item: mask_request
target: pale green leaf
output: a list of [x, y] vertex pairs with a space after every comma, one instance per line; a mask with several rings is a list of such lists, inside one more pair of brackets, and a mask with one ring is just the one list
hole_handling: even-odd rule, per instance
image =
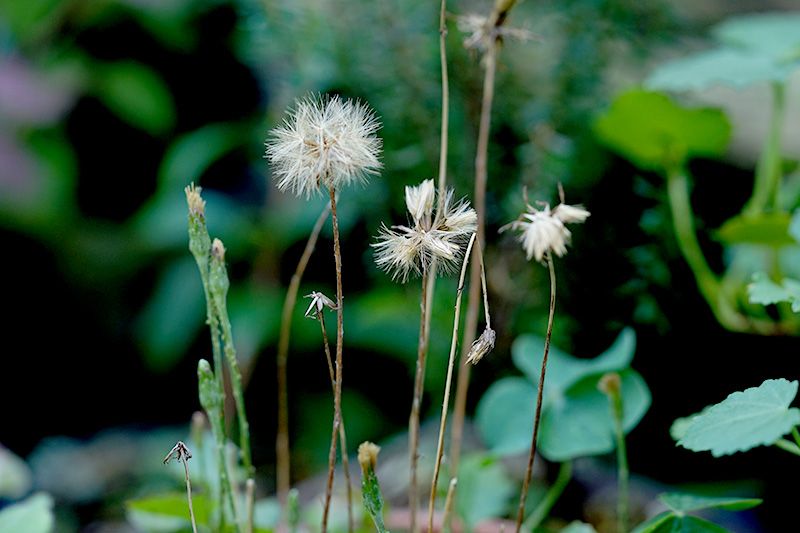
[[536, 396], [536, 391], [533, 385], [523, 378], [515, 377], [501, 379], [494, 383], [483, 395], [478, 405], [476, 413], [476, 420], [482, 436], [488, 448], [500, 455], [517, 453], [529, 448], [533, 426], [533, 413]]
[[573, 521], [560, 531], [563, 533], [597, 533], [593, 526], [589, 524], [577, 521]]
[[[186, 493], [175, 492], [167, 494], [128, 501], [126, 505], [128, 518], [136, 527], [149, 532], [168, 532], [181, 531], [191, 524], [187, 497]], [[193, 494], [192, 502], [195, 519], [198, 525], [209, 525], [210, 503], [203, 494]]]
[[714, 497], [703, 496], [679, 493], [664, 493], [659, 496], [662, 502], [677, 513], [685, 513], [698, 511], [708, 509], [722, 509], [732, 511], [736, 511], [748, 509], [761, 504], [763, 500], [754, 498]]
[[30, 469], [26, 463], [19, 457], [6, 448], [0, 445], [0, 499], [4, 498], [13, 500], [20, 498], [30, 490], [32, 485], [32, 474]]
[[37, 493], [22, 501], [4, 508], [0, 512], [0, 533], [48, 533], [52, 531], [54, 526], [53, 507], [53, 501], [50, 495], [43, 493]]
[[470, 530], [482, 520], [500, 517], [505, 514], [509, 501], [516, 493], [516, 485], [507, 475], [501, 463], [493, 458], [480, 454], [465, 457], [460, 464], [458, 482], [458, 497], [456, 501], [456, 511]]
[[800, 243], [800, 209], [794, 211], [792, 215], [788, 230], [791, 237], [798, 243]]
[[789, 301], [791, 297], [785, 288], [773, 281], [764, 272], [758, 272], [753, 275], [753, 280], [747, 287], [750, 300], [754, 304], [769, 305]]
[[717, 48], [666, 63], [657, 68], [646, 80], [645, 85], [649, 89], [671, 91], [703, 90], [716, 85], [723, 85], [740, 88], [759, 82], [785, 80], [792, 70], [789, 66], [776, 63], [771, 57], [753, 51], [730, 48]]
[[773, 13], [756, 13], [732, 17], [720, 23], [713, 28], [712, 32], [717, 39], [726, 43], [747, 48], [773, 57], [779, 61], [786, 61], [797, 58], [800, 51], [800, 12], [775, 12]]
[[756, 446], [773, 444], [800, 422], [800, 410], [789, 407], [796, 395], [799, 382], [782, 379], [767, 380], [758, 387], [749, 388], [742, 392], [734, 392], [721, 402], [712, 406], [705, 412], [693, 418], [679, 444], [693, 451], [710, 451], [715, 457], [748, 450]]
[[727, 118], [720, 110], [708, 108], [687, 108], [679, 106], [665, 95], [641, 90], [633, 90], [622, 94], [615, 99], [609, 110], [595, 121], [594, 130], [599, 140], [643, 169], [661, 171], [681, 166], [692, 157], [715, 157], [723, 154], [729, 141], [731, 128]]
[[671, 512], [665, 512], [642, 524], [635, 528], [632, 533], [729, 533], [727, 529], [706, 520], [691, 516], [680, 516], [676, 515]]

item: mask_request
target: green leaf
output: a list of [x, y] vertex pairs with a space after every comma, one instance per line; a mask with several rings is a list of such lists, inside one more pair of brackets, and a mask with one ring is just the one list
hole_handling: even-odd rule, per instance
[[800, 410], [788, 407], [796, 396], [799, 382], [782, 379], [765, 380], [760, 386], [747, 389], [742, 392], [734, 392], [721, 402], [710, 407], [707, 411], [692, 418], [691, 423], [678, 444], [693, 451], [709, 451], [716, 457], [750, 449], [762, 445], [772, 445], [800, 422]]
[[776, 213], [764, 213], [753, 215], [739, 215], [727, 220], [717, 231], [716, 235], [719, 240], [728, 245], [737, 244], [757, 244], [778, 247], [796, 244], [789, 234], [791, 218], [787, 213], [774, 212]]
[[670, 512], [664, 512], [649, 520], [635, 528], [632, 533], [728, 533], [728, 530], [714, 523], [692, 516], [678, 516]]
[[758, 272], [753, 275], [753, 280], [748, 286], [748, 293], [751, 302], [756, 304], [769, 305], [789, 301], [790, 297], [788, 291], [773, 281], [763, 272]]
[[174, 262], [167, 267], [156, 285], [155, 291], [138, 318], [135, 325], [136, 337], [142, 348], [145, 362], [150, 369], [159, 372], [165, 372], [172, 368], [184, 354], [202, 326], [206, 315], [204, 292], [194, 259], [189, 257]]
[[712, 31], [714, 35], [718, 40], [732, 45], [744, 47], [760, 53], [769, 55], [779, 61], [787, 61], [793, 58], [797, 60], [800, 49], [800, 33], [798, 29], [800, 25], [800, 13], [794, 12], [768, 13], [749, 14], [730, 18], [715, 26]]
[[0, 445], [0, 499], [6, 498], [13, 500], [20, 498], [26, 494], [31, 488], [32, 484], [32, 474], [30, 469], [26, 463], [19, 457], [7, 449]]
[[500, 462], [481, 454], [467, 456], [463, 459], [459, 469], [458, 486], [458, 497], [456, 501], [456, 511], [470, 530], [482, 520], [504, 516], [510, 499], [516, 494], [516, 485], [508, 476]]
[[721, 110], [706, 108], [691, 109], [679, 106], [663, 94], [641, 90], [632, 90], [617, 97], [608, 111], [594, 122], [594, 131], [600, 141], [630, 160], [642, 169], [662, 171], [683, 165], [692, 157], [715, 157], [724, 153], [730, 137], [730, 124]]
[[483, 439], [490, 450], [500, 455], [505, 455], [518, 453], [530, 447], [531, 435], [533, 428], [533, 412], [536, 399], [536, 388], [523, 378], [512, 377], [502, 379], [494, 383], [483, 395], [478, 405], [476, 413], [476, 420]]
[[800, 209], [796, 209], [792, 215], [788, 230], [789, 234], [795, 241], [795, 242], [800, 243]]
[[573, 521], [560, 531], [563, 533], [597, 533], [595, 529], [589, 524], [584, 523], [579, 521]]
[[0, 510], [0, 532], [7, 533], [48, 533], [52, 531], [54, 526], [53, 507], [53, 498], [46, 493], [37, 493], [24, 500]]
[[[626, 432], [632, 430], [645, 414], [651, 402], [650, 393], [642, 377], [636, 372], [628, 368], [635, 348], [635, 336], [632, 330], [626, 329], [619, 336], [610, 349], [594, 359], [577, 359], [558, 350], [551, 349], [542, 410], [542, 421], [539, 440], [539, 450], [548, 460], [561, 461], [577, 457], [610, 452], [615, 448], [613, 421], [607, 397], [596, 388], [601, 375], [611, 371], [618, 371], [622, 379], [624, 406], [624, 428]], [[532, 429], [539, 367], [542, 357], [540, 340], [530, 335], [518, 339], [512, 350], [515, 363], [523, 370], [530, 381], [520, 378], [505, 378], [492, 385], [480, 401], [476, 415], [477, 424], [484, 440], [493, 453], [502, 455], [518, 453], [529, 448]]]
[[92, 65], [91, 70], [95, 74], [93, 92], [108, 108], [126, 122], [136, 127], [155, 135], [165, 133], [173, 127], [175, 120], [175, 112], [171, 94], [165, 82], [150, 68], [139, 63], [128, 61], [122, 61], [113, 63]]
[[243, 143], [243, 134], [242, 127], [236, 124], [222, 123], [209, 125], [184, 135], [179, 138], [167, 149], [158, 171], [159, 190], [181, 189], [191, 182], [199, 183], [200, 178], [209, 166], [224, 155]]
[[761, 504], [763, 500], [754, 498], [714, 497], [702, 496], [679, 493], [664, 493], [659, 496], [662, 502], [677, 513], [685, 513], [698, 511], [708, 509], [722, 509], [732, 511], [738, 511], [748, 509]]
[[792, 71], [791, 66], [776, 63], [770, 56], [748, 50], [729, 48], [717, 48], [663, 64], [654, 71], [644, 83], [647, 88], [655, 90], [674, 91], [703, 90], [716, 85], [724, 85], [740, 88], [756, 83], [768, 81], [784, 81]]
[[[181, 531], [191, 524], [187, 497], [186, 493], [178, 492], [132, 500], [128, 501], [126, 505], [128, 519], [137, 527], [145, 531], [164, 532]], [[210, 508], [210, 502], [203, 494], [193, 494], [192, 502], [196, 523], [201, 526], [209, 524]]]
[[[636, 343], [635, 332], [630, 328], [624, 328], [610, 347], [594, 359], [580, 359], [567, 354], [551, 344], [548, 359], [548, 370], [546, 376], [545, 395], [551, 392], [559, 396], [562, 391], [587, 376], [619, 370], [630, 365], [635, 351]], [[544, 339], [533, 335], [525, 335], [517, 338], [512, 347], [512, 361], [533, 383], [538, 385], [544, 346]]]

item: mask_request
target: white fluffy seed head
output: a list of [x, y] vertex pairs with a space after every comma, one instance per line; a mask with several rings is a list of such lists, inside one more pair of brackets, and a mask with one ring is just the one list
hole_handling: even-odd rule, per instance
[[406, 206], [412, 220], [412, 227], [402, 226], [382, 227], [377, 242], [372, 245], [375, 249], [375, 259], [378, 267], [390, 274], [393, 279], [405, 282], [413, 275], [419, 275], [436, 261], [440, 273], [446, 274], [456, 271], [463, 253], [464, 247], [470, 236], [477, 228], [477, 215], [466, 200], [454, 202], [452, 191], [448, 191], [442, 203], [442, 211], [434, 213], [435, 193], [433, 180], [425, 180], [419, 186], [406, 188]]
[[552, 253], [560, 257], [566, 254], [568, 245], [571, 240], [571, 233], [564, 224], [571, 223], [583, 223], [591, 214], [581, 206], [573, 206], [561, 203], [551, 210], [547, 204], [540, 210], [528, 205], [526, 212], [521, 215], [519, 219], [503, 227], [501, 231], [508, 229], [520, 231], [519, 238], [528, 260], [534, 258], [541, 263], [547, 254]]
[[338, 189], [355, 182], [365, 182], [369, 176], [378, 174], [381, 167], [379, 159], [383, 141], [376, 135], [380, 125], [371, 108], [357, 101], [343, 100], [337, 96], [309, 96], [298, 101], [281, 126], [272, 130], [266, 144], [266, 157], [272, 165], [272, 170], [278, 189], [308, 198], [322, 187]]

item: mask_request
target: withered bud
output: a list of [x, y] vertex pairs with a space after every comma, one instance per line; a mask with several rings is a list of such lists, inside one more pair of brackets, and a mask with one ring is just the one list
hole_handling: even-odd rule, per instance
[[311, 302], [304, 316], [308, 318], [316, 319], [317, 315], [323, 311], [324, 307], [327, 307], [332, 310], [337, 310], [338, 306], [327, 296], [320, 292], [312, 291], [313, 292], [305, 296], [305, 298], [312, 298]]
[[618, 373], [612, 372], [603, 375], [598, 382], [597, 386], [600, 391], [609, 396], [619, 396], [621, 389], [621, 379]]
[[212, 243], [211, 251], [212, 257], [221, 261], [225, 261], [225, 256], [226, 250], [221, 240], [217, 238], [215, 238]]
[[496, 332], [491, 328], [487, 326], [484, 331], [478, 339], [474, 341], [465, 361], [474, 365], [478, 363], [482, 358], [494, 349], [496, 338]]
[[185, 188], [185, 192], [190, 216], [204, 218], [205, 214], [205, 202], [201, 196], [202, 187], [197, 187], [192, 183]]
[[374, 471], [377, 466], [377, 456], [380, 451], [380, 447], [373, 443], [368, 441], [365, 441], [359, 445], [358, 452], [358, 461], [364, 474], [371, 470]]

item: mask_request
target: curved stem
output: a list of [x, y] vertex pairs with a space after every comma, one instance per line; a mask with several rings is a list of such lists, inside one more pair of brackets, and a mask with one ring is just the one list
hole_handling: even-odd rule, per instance
[[184, 456], [181, 460], [182, 460], [184, 466], [185, 472], [185, 479], [186, 483], [188, 504], [190, 515], [190, 517], [193, 533], [197, 533], [197, 527], [193, 507], [191, 484], [190, 479], [187, 457]]
[[288, 354], [292, 320], [292, 313], [297, 299], [300, 283], [311, 256], [315, 248], [319, 235], [330, 212], [330, 205], [326, 205], [316, 221], [289, 285], [283, 306], [277, 357], [278, 420], [276, 443], [277, 473], [277, 491], [281, 509], [285, 509], [290, 485], [290, 458], [289, 435], [288, 390]]
[[[477, 334], [479, 311], [481, 265], [473, 263], [470, 274], [470, 285], [459, 369], [454, 406], [450, 461], [452, 468], [452, 475], [457, 476], [459, 463], [471, 369], [471, 365], [466, 364], [466, 357]], [[496, 67], [497, 44], [493, 41], [486, 53], [482, 103], [475, 162], [475, 175], [474, 206], [477, 216], [477, 238], [482, 247], [485, 240], [486, 188], [488, 179], [487, 160], [492, 107], [493, 105]]]
[[428, 326], [429, 322], [428, 315], [428, 269], [423, 269], [421, 281], [420, 314], [420, 328], [413, 397], [409, 423], [409, 448], [410, 470], [409, 493], [410, 531], [416, 533], [418, 497], [418, 487], [417, 472], [421, 400], [424, 388], [424, 381], [428, 341]]
[[541, 369], [539, 380], [534, 418], [534, 424], [530, 450], [526, 472], [521, 492], [516, 522], [515, 532], [519, 533], [524, 517], [526, 499], [532, 474], [539, 428], [540, 424], [543, 393], [547, 363], [554, 318], [556, 291], [556, 278], [553, 260], [548, 252], [547, 260], [550, 276], [551, 291], [548, 322]]
[[433, 531], [433, 520], [436, 495], [436, 490], [442, 458], [447, 417], [455, 356], [458, 339], [458, 331], [460, 319], [461, 298], [463, 291], [467, 266], [477, 234], [473, 233], [467, 246], [462, 265], [456, 299], [450, 351], [440, 423], [434, 472], [431, 484], [431, 492], [429, 500], [428, 517], [428, 531]]
[[572, 464], [569, 460], [561, 464], [556, 480], [550, 487], [544, 497], [531, 514], [524, 524], [525, 531], [534, 531], [544, 520], [549, 514], [552, 508], [560, 497], [571, 479], [572, 471]]
[[751, 199], [743, 211], [748, 214], [755, 214], [770, 210], [780, 210], [779, 198], [781, 175], [781, 136], [785, 115], [785, 83], [776, 81], [772, 85], [772, 109], [769, 130], [757, 166], [754, 187]]

